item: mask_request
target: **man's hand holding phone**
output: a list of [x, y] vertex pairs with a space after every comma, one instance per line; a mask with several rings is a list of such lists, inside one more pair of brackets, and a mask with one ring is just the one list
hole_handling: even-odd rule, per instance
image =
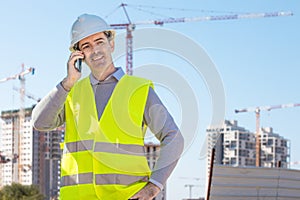
[[76, 60], [75, 63], [75, 68], [76, 68], [78, 72], [81, 72], [82, 68], [82, 59], [80, 58]]
[[63, 87], [67, 90], [70, 91], [74, 84], [80, 79], [81, 75], [81, 67], [82, 61], [84, 58], [84, 54], [80, 51], [75, 51], [73, 52], [72, 52], [69, 58], [67, 65], [67, 76], [62, 82]]

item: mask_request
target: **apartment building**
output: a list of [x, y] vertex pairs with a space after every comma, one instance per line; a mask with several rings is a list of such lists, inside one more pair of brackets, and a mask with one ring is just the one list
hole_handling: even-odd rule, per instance
[[208, 160], [207, 164], [209, 165], [210, 161], [212, 148], [215, 148], [215, 164], [219, 164], [237, 166], [255, 166], [255, 135], [243, 127], [238, 126], [237, 121], [231, 121], [225, 120], [221, 125], [213, 126], [208, 127], [206, 131], [208, 138], [207, 140], [208, 144]]
[[1, 116], [2, 121], [1, 128], [1, 145], [2, 143], [1, 151], [3, 155], [7, 157], [10, 161], [1, 165], [2, 176], [0, 185], [2, 186], [11, 184], [15, 182], [25, 185], [29, 185], [33, 184], [34, 175], [31, 170], [32, 166], [33, 156], [33, 139], [31, 123], [31, 109], [25, 109], [25, 115], [21, 124], [19, 118], [19, 110], [2, 111]]
[[61, 153], [60, 144], [63, 140], [64, 134], [64, 127], [60, 127], [54, 130], [46, 132], [41, 132], [33, 129], [33, 134], [37, 137], [36, 139], [37, 143], [36, 143], [38, 151], [34, 151], [34, 155], [33, 170], [38, 177], [35, 181], [34, 184], [38, 185], [40, 190], [46, 197], [46, 199], [58, 199], [59, 191], [60, 187], [60, 162], [62, 151]]
[[278, 134], [273, 132], [273, 130], [270, 126], [266, 128], [262, 128], [260, 138], [261, 136], [260, 142], [261, 140], [261, 166], [266, 167], [278, 167], [287, 168], [289, 167], [290, 157], [290, 140], [288, 140], [284, 138]]
[[0, 135], [1, 145], [0, 150], [2, 155], [9, 159], [10, 162], [2, 163], [0, 169], [0, 187], [11, 184], [14, 182], [24, 185], [29, 185], [33, 184], [38, 186], [40, 190], [48, 199], [52, 199], [53, 197], [57, 196], [59, 188], [59, 172], [61, 152], [60, 151], [60, 143], [63, 139], [64, 131], [63, 126], [53, 131], [45, 132], [41, 132], [34, 130], [32, 126], [31, 114], [33, 108], [26, 108], [24, 111], [24, 117], [21, 117], [22, 121], [20, 121], [20, 114], [19, 110], [10, 110], [1, 112], [1, 137]]
[[[251, 132], [243, 127], [239, 126], [238, 125], [237, 121], [233, 121], [225, 120], [222, 124], [218, 125], [214, 125], [207, 128], [206, 132], [208, 137], [207, 141], [208, 145], [207, 174], [209, 171], [209, 167], [211, 156], [212, 148], [215, 148], [215, 164], [237, 166], [255, 166], [256, 153], [255, 148], [255, 133]], [[289, 141], [278, 134], [274, 133], [272, 128], [261, 128], [260, 136], [261, 146], [261, 167], [276, 167], [278, 162], [280, 161], [280, 166], [284, 168], [288, 168], [289, 156], [289, 145], [290, 145]]]

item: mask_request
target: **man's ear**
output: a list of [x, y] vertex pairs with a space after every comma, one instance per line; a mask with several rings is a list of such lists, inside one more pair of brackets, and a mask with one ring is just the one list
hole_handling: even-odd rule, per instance
[[111, 45], [112, 53], [114, 51], [115, 43], [114, 44], [114, 39], [113, 39], [109, 41], [110, 47]]

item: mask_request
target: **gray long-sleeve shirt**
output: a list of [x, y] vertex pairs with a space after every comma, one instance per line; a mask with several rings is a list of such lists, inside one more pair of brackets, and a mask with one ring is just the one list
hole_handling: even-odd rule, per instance
[[[172, 117], [152, 88], [150, 87], [144, 113], [144, 122], [160, 142], [161, 146], [160, 155], [151, 174], [150, 181], [158, 186], [162, 189], [172, 171], [175, 167], [180, 156], [183, 150], [183, 138], [179, 130]], [[32, 117], [33, 121], [33, 126], [38, 130], [45, 131], [54, 129], [57, 127], [62, 125], [65, 121], [64, 105], [68, 92], [63, 88], [61, 84], [58, 84], [52, 91], [37, 104], [33, 111]], [[99, 118], [100, 118], [107, 103], [116, 85], [124, 74], [123, 70], [121, 68], [117, 68], [117, 70], [106, 79], [99, 82], [91, 73], [90, 78], [91, 83], [95, 96], [97, 109]]]

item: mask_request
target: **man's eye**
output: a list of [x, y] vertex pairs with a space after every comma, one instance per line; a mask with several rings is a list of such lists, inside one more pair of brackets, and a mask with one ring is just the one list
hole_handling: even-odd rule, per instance
[[89, 47], [89, 45], [84, 45], [86, 46], [82, 46], [82, 49], [88, 49]]
[[98, 41], [97, 44], [99, 45], [104, 43], [104, 41], [100, 40], [102, 41]]

